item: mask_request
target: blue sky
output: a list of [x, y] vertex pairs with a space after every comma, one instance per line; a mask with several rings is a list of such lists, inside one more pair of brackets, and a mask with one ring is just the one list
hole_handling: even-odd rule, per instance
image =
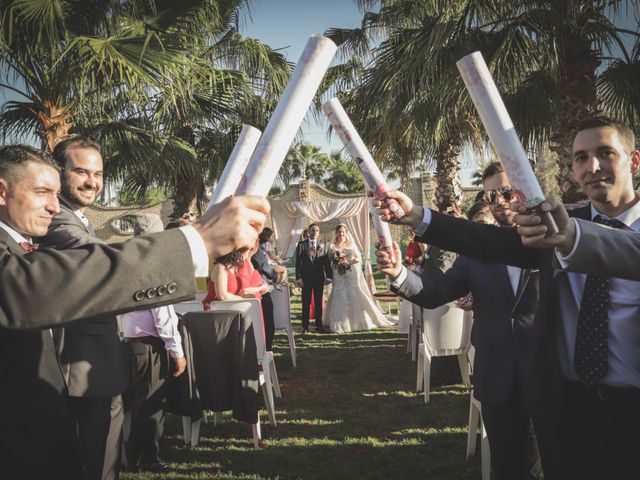
[[[360, 26], [362, 15], [353, 0], [325, 0], [321, 2], [308, 0], [254, 0], [250, 13], [243, 18], [242, 33], [260, 40], [274, 49], [283, 49], [288, 59], [296, 63], [310, 35], [315, 34], [322, 34], [331, 27], [352, 28]], [[334, 136], [327, 138], [328, 124], [323, 118], [316, 122], [309, 114], [302, 127], [303, 140], [319, 146], [328, 152], [342, 148], [339, 140]]]

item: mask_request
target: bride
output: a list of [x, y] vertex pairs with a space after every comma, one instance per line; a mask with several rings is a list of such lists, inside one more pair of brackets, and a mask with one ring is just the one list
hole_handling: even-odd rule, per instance
[[329, 252], [333, 276], [333, 286], [326, 306], [325, 321], [332, 332], [341, 333], [367, 330], [379, 327], [385, 327], [393, 325], [383, 314], [377, 306], [366, 284], [361, 269], [361, 260], [360, 255], [344, 225], [340, 223], [335, 230], [335, 237]]

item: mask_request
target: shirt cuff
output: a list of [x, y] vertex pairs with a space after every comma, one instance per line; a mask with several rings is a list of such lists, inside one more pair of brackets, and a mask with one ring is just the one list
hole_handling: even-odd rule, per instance
[[190, 247], [195, 277], [208, 277], [209, 273], [209, 259], [205, 243], [200, 234], [196, 231], [194, 227], [189, 225], [189, 226], [178, 227], [185, 237]]
[[406, 280], [408, 275], [406, 267], [402, 266], [401, 272], [399, 274], [396, 278], [391, 281], [391, 285], [392, 287], [397, 289], [401, 287], [402, 285]]
[[413, 231], [419, 236], [423, 236], [426, 232], [430, 224], [432, 217], [431, 209], [423, 207], [423, 218], [421, 224]]
[[184, 353], [181, 346], [180, 345], [176, 345], [176, 346], [169, 348], [165, 348], [169, 354], [173, 359], [180, 358], [184, 357]]
[[573, 218], [571, 218], [575, 225], [576, 232], [575, 241], [573, 247], [569, 253], [565, 256], [562, 255], [560, 251], [556, 247], [555, 252], [556, 256], [562, 269], [568, 268], [570, 262], [576, 250], [580, 240], [581, 234], [580, 226], [578, 222]]

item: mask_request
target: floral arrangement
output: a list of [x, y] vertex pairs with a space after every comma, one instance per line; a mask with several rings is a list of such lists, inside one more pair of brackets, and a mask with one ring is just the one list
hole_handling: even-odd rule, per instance
[[334, 250], [333, 252], [331, 261], [333, 266], [337, 269], [339, 274], [344, 275], [347, 271], [351, 269], [351, 265], [347, 262], [345, 254], [343, 250]]

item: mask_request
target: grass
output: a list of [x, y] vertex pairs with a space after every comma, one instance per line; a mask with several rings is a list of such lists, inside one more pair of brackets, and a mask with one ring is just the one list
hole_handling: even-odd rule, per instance
[[[469, 397], [467, 388], [460, 385], [445, 386], [433, 389], [430, 404], [424, 404], [421, 396], [414, 392], [416, 365], [406, 353], [406, 336], [389, 329], [349, 334], [318, 334], [296, 335], [298, 367], [292, 369], [286, 335], [277, 334], [274, 350], [284, 398], [276, 401], [278, 428], [269, 426], [265, 410], [261, 411], [262, 433], [268, 449], [253, 450], [250, 426], [233, 421], [226, 413], [223, 425], [202, 424], [200, 443], [195, 449], [183, 447], [181, 421], [175, 417], [168, 418], [162, 456], [175, 469], [170, 473], [161, 475], [146, 473], [121, 475], [123, 479], [241, 479], [245, 480], [306, 479], [480, 479], [479, 455], [467, 462], [465, 458]], [[299, 317], [300, 303], [293, 303], [293, 314]]]

